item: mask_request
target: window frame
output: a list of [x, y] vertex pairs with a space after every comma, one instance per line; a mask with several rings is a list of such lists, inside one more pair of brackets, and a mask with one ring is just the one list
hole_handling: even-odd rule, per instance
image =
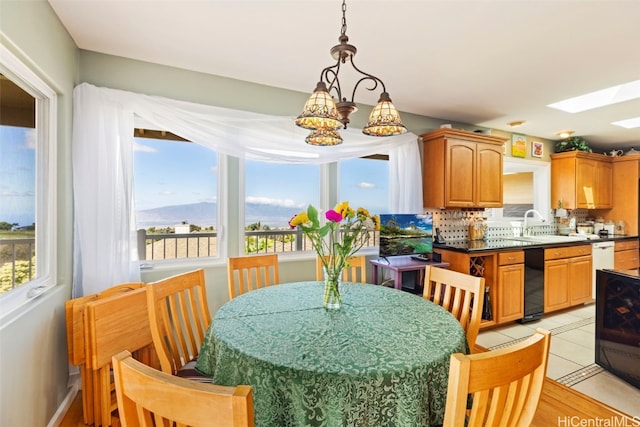
[[[537, 161], [525, 159], [516, 159], [504, 156], [503, 164], [504, 172], [533, 172], [533, 207], [542, 214], [546, 221], [550, 221], [552, 218], [550, 214], [551, 208], [549, 197], [551, 185], [550, 166], [550, 162]], [[503, 217], [503, 208], [491, 208], [491, 214], [489, 218], [490, 221], [498, 221], [511, 222], [524, 219], [520, 217]]]
[[57, 95], [53, 88], [49, 85], [6, 47], [0, 44], [0, 72], [30, 95], [35, 98], [36, 144], [36, 178], [35, 182], [36, 204], [36, 278], [12, 290], [0, 295], [0, 318], [3, 318], [55, 286], [57, 282], [57, 264], [56, 260], [57, 246], [57, 121]]
[[[227, 216], [226, 211], [223, 207], [228, 205], [228, 156], [216, 150], [217, 162], [216, 213], [218, 221], [216, 225], [217, 255], [208, 257], [171, 258], [167, 259], [147, 260], [140, 260], [140, 271], [151, 270], [159, 271], [166, 270], [174, 270], [176, 266], [188, 268], [199, 268], [203, 266], [216, 265], [226, 262], [227, 252], [227, 237], [225, 231], [227, 223]], [[136, 116], [134, 132], [134, 138], [140, 138], [162, 139], [191, 144], [197, 144], [197, 143], [180, 137], [168, 131], [153, 129], [153, 126]]]

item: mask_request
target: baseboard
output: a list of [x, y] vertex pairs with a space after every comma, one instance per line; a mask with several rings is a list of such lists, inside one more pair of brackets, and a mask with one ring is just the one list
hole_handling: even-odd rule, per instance
[[47, 427], [58, 427], [62, 422], [66, 414], [73, 402], [77, 394], [81, 388], [80, 378], [76, 376], [73, 381], [70, 381], [69, 387], [67, 393], [65, 397], [58, 408], [53, 416], [47, 425]]

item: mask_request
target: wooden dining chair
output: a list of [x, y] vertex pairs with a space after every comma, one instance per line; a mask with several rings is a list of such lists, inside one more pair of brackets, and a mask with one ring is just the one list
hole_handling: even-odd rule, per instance
[[100, 384], [94, 384], [94, 375], [97, 376], [88, 364], [88, 339], [85, 333], [85, 311], [87, 303], [143, 287], [145, 283], [138, 282], [116, 285], [98, 293], [67, 300], [65, 306], [67, 344], [69, 364], [79, 367], [81, 382], [81, 391], [83, 422], [88, 425], [94, 424], [94, 414], [100, 414], [100, 399], [94, 399], [94, 387], [100, 388]]
[[462, 326], [466, 334], [469, 348], [472, 353], [476, 352], [475, 343], [479, 332], [484, 298], [485, 278], [478, 277], [438, 267], [426, 266], [424, 282], [423, 297], [441, 306], [453, 314]]
[[124, 427], [150, 426], [166, 426], [170, 425], [185, 426], [254, 427], [254, 412], [252, 387], [247, 385], [231, 386], [223, 386], [194, 382], [156, 370], [133, 359], [129, 352], [123, 351], [112, 358], [120, 418], [123, 422]]
[[[343, 270], [342, 281], [345, 282], [367, 283], [366, 273], [367, 265], [365, 256], [353, 256], [347, 259], [347, 265]], [[324, 280], [323, 264], [319, 255], [316, 260], [316, 280], [320, 281]]]
[[228, 260], [228, 282], [229, 298], [232, 299], [241, 294], [264, 287], [279, 284], [278, 254], [267, 254], [265, 255], [260, 255], [237, 257], [230, 257]]
[[211, 378], [204, 375], [195, 370], [195, 364], [207, 330], [211, 322], [211, 318], [206, 295], [206, 287], [203, 269], [199, 269], [190, 272], [179, 274], [147, 284], [148, 314], [152, 337], [160, 363], [161, 369], [165, 373], [203, 382], [212, 382]]
[[85, 333], [88, 341], [87, 348], [88, 364], [92, 371], [94, 386], [94, 424], [105, 427], [117, 424], [117, 418], [113, 421], [114, 412], [117, 408], [115, 396], [115, 386], [112, 381], [111, 358], [116, 354], [124, 350], [132, 352], [144, 363], [155, 366], [159, 366], [153, 347], [147, 312], [146, 286], [127, 292], [122, 292], [112, 296], [87, 303], [85, 310]]
[[[477, 354], [467, 355], [456, 353], [451, 356], [444, 421], [443, 425], [448, 427], [529, 426], [536, 412], [546, 374], [551, 333], [542, 329], [537, 329], [533, 336], [508, 347]], [[469, 395], [472, 402], [469, 410]]]

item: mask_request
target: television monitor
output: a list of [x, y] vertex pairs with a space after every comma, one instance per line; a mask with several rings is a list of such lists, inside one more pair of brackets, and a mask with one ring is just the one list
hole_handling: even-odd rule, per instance
[[380, 233], [379, 256], [383, 258], [395, 256], [400, 256], [424, 254], [428, 254], [432, 253], [433, 247], [433, 219], [431, 214], [380, 214]]

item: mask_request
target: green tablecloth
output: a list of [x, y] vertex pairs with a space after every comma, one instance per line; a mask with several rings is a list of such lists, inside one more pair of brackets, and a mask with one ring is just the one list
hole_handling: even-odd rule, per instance
[[197, 369], [214, 377], [215, 384], [228, 385], [249, 384], [253, 386], [256, 426], [369, 426], [410, 427], [442, 424], [445, 406], [450, 354], [467, 351], [466, 336], [456, 319], [440, 307], [415, 295], [381, 286], [345, 283], [341, 285], [343, 308], [338, 311], [327, 311], [322, 306], [323, 284], [318, 281], [277, 285], [247, 293], [232, 300], [219, 309], [209, 330], [198, 359]]

